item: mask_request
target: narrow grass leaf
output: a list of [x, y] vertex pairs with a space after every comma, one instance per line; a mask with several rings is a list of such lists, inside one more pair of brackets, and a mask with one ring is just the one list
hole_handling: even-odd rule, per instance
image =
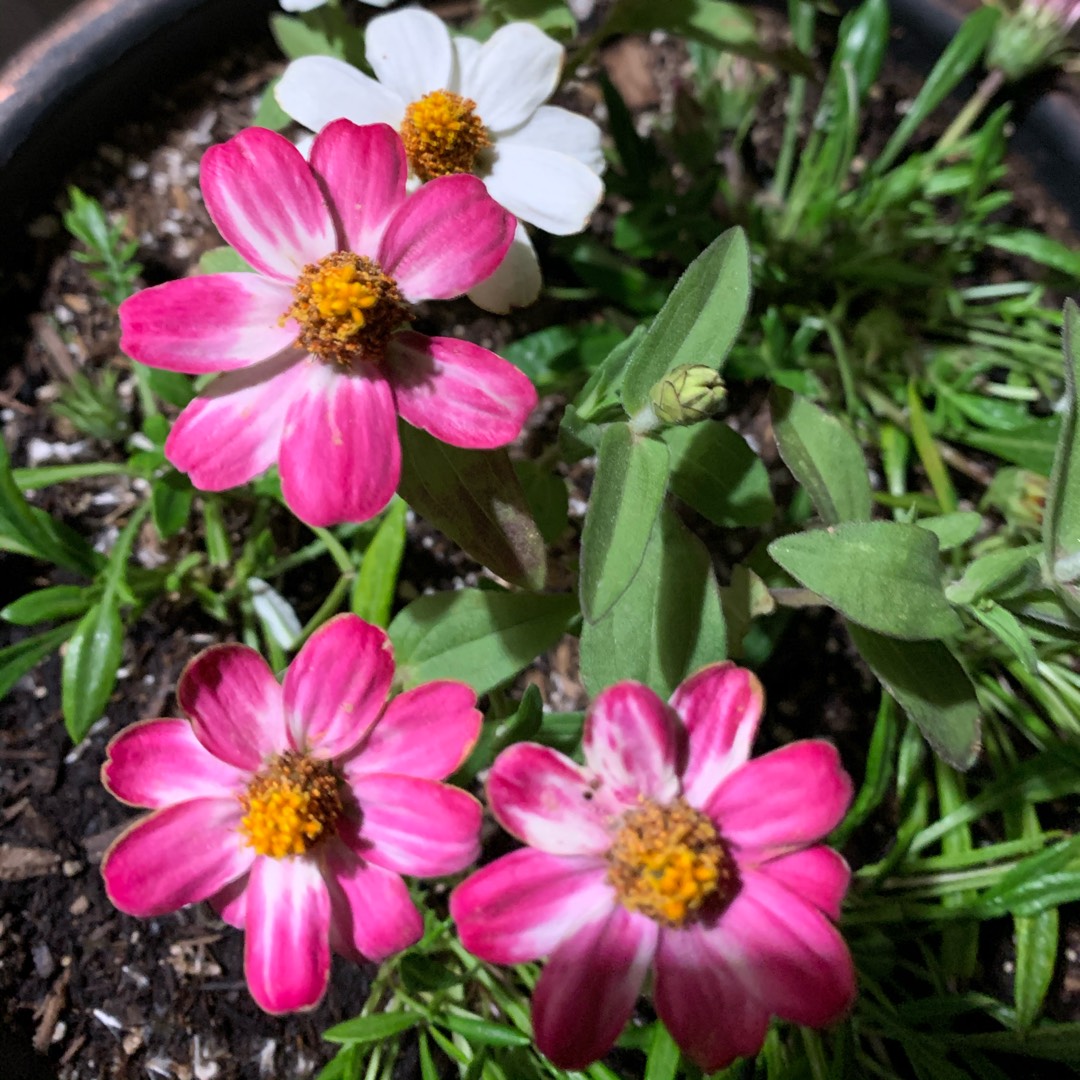
[[405, 547], [407, 505], [399, 498], [395, 498], [385, 512], [370, 543], [364, 552], [359, 570], [354, 581], [351, 597], [351, 611], [367, 621], [384, 628], [389, 624], [391, 611], [397, 588], [399, 570]]

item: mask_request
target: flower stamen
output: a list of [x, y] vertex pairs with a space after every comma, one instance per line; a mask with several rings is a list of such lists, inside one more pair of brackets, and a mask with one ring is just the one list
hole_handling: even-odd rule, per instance
[[473, 172], [480, 152], [491, 145], [487, 130], [475, 111], [476, 102], [445, 90], [436, 90], [425, 95], [407, 107], [400, 132], [412, 170], [424, 183], [438, 176]]
[[240, 830], [247, 844], [259, 854], [277, 858], [304, 854], [332, 830], [343, 812], [341, 793], [342, 780], [328, 761], [314, 759], [292, 751], [274, 757], [265, 770], [256, 775], [240, 799], [245, 811]]
[[648, 801], [625, 814], [608, 854], [607, 880], [615, 889], [619, 902], [629, 910], [639, 912], [668, 927], [677, 928], [685, 925], [700, 913], [705, 904], [711, 910], [730, 901], [738, 887], [735, 867], [711, 819], [679, 799], [667, 806]]
[[305, 267], [294, 288], [295, 302], [281, 319], [295, 318], [300, 325], [299, 344], [320, 359], [348, 368], [357, 359], [378, 363], [383, 358], [390, 337], [402, 322], [412, 319], [410, 309], [393, 279], [383, 272], [374, 260], [345, 251], [340, 251]]

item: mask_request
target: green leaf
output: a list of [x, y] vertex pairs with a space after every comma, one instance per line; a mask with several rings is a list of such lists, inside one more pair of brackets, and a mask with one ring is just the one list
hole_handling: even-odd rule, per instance
[[930, 430], [922, 401], [918, 394], [914, 379], [910, 379], [907, 389], [909, 419], [912, 439], [916, 449], [941, 508], [947, 513], [955, 512], [957, 505], [957, 496], [937, 445]]
[[489, 12], [503, 23], [518, 21], [529, 21], [551, 36], [564, 41], [572, 37], [576, 30], [576, 21], [564, 0], [487, 0], [485, 5]]
[[1030, 578], [1033, 585], [1038, 578], [1037, 546], [1030, 545], [1017, 548], [1009, 548], [990, 552], [977, 558], [968, 565], [961, 578], [946, 588], [946, 596], [953, 604], [971, 604], [1017, 581]]
[[634, 435], [626, 424], [613, 424], [605, 431], [600, 447], [595, 477], [582, 536], [580, 586], [582, 614], [593, 623], [604, 616], [627, 588], [639, 568], [666, 490], [668, 474], [668, 451], [664, 444], [652, 438]]
[[1043, 476], [1049, 476], [1053, 467], [1055, 450], [1061, 436], [1062, 418], [1058, 415], [1032, 420], [1029, 424], [1006, 431], [968, 431], [963, 435], [964, 442], [971, 447], [989, 452], [1009, 462], [1038, 473]]
[[1080, 308], [1070, 299], [1065, 302], [1063, 346], [1064, 351], [1067, 412], [1064, 416], [1048, 490], [1043, 536], [1046, 562], [1051, 572], [1051, 583], [1064, 601], [1075, 612], [1080, 614], [1080, 438], [1077, 433], [1080, 408], [1077, 396], [1080, 391]]
[[93, 477], [125, 474], [128, 470], [126, 464], [114, 462], [89, 462], [60, 465], [12, 469], [12, 476], [16, 485], [21, 491], [40, 490], [52, 485], [78, 479]]
[[782, 568], [848, 618], [872, 631], [907, 640], [924, 640], [949, 636], [962, 630], [961, 620], [944, 596], [936, 536], [916, 526], [884, 521], [849, 523], [780, 538], [769, 545], [768, 552]]
[[980, 710], [971, 680], [950, 650], [940, 641], [899, 641], [849, 623], [848, 630], [857, 648], [877, 678], [919, 728], [929, 744], [940, 757], [955, 768], [968, 769], [975, 762], [980, 746]]
[[24, 639], [0, 649], [0, 699], [6, 696], [18, 680], [68, 639], [76, 628], [76, 622], [70, 622]]
[[708, 421], [691, 426], [668, 428], [661, 435], [671, 454], [670, 486], [673, 493], [711, 522], [722, 527], [762, 525], [771, 519], [775, 511], [767, 469], [742, 436], [723, 422]]
[[1016, 951], [1014, 982], [1014, 995], [1018, 1027], [1028, 1030], [1035, 1021], [1042, 1008], [1057, 965], [1059, 945], [1059, 919], [1057, 907], [1051, 907], [1037, 914], [1028, 916], [1014, 916], [1014, 936]]
[[270, 18], [271, 33], [287, 59], [293, 60], [304, 56], [325, 55], [346, 59], [344, 46], [340, 39], [331, 36], [321, 28], [304, 19], [275, 12]]
[[476, 1017], [464, 1016], [443, 1012], [437, 1018], [437, 1023], [466, 1038], [470, 1044], [509, 1047], [531, 1046], [532, 1040], [530, 1036], [509, 1025]]
[[37, 590], [26, 594], [5, 607], [0, 613], [1, 618], [12, 624], [27, 626], [46, 621], [82, 615], [95, 600], [95, 590], [89, 587], [70, 585], [60, 585]]
[[151, 488], [151, 504], [153, 520], [160, 536], [165, 540], [182, 531], [188, 520], [194, 496], [194, 488], [186, 475], [174, 469], [170, 469], [153, 481]]
[[1049, 908], [1080, 899], [1080, 836], [1074, 836], [1051, 845], [1042, 851], [1021, 860], [1001, 877], [998, 883], [983, 893], [977, 906], [976, 916], [983, 919], [993, 918], [1009, 912], [1015, 915], [1028, 916], [1035, 915]]
[[73, 743], [79, 743], [103, 713], [114, 688], [122, 655], [124, 629], [115, 595], [109, 595], [90, 608], [78, 624], [69, 642], [63, 660], [61, 678], [61, 702], [66, 726]]
[[971, 614], [1007, 648], [1033, 675], [1037, 674], [1038, 658], [1031, 638], [1011, 611], [990, 600], [985, 600], [970, 607]]
[[1004, 1031], [954, 1036], [953, 1045], [957, 1051], [962, 1052], [968, 1048], [977, 1048], [1080, 1066], [1080, 1022], [1052, 1024], [1044, 1023], [1026, 1032]]
[[452, 447], [403, 422], [399, 426], [403, 460], [398, 492], [406, 502], [464, 549], [466, 553], [509, 582], [536, 589], [542, 588], [546, 575], [546, 552], [541, 534], [531, 514], [525, 494], [505, 450], [477, 451]]
[[863, 101], [879, 75], [889, 37], [889, 9], [887, 0], [866, 0], [845, 17], [841, 23], [833, 64], [837, 66], [849, 64], [854, 74], [858, 101]]
[[726, 656], [726, 630], [711, 559], [703, 544], [666, 508], [657, 518], [639, 573], [605, 618], [596, 623], [584, 623], [581, 634], [581, 665], [583, 681], [592, 696], [613, 683], [633, 678], [650, 686], [665, 699], [690, 671]]
[[518, 673], [542, 652], [554, 645], [566, 630], [578, 611], [576, 598], [565, 594], [508, 593], [476, 589], [461, 590], [420, 597], [399, 612], [388, 628], [394, 646], [398, 677], [406, 689], [436, 679], [463, 679], [483, 694]]
[[950, 513], [920, 518], [915, 522], [918, 526], [931, 532], [937, 537], [939, 551], [947, 551], [961, 546], [974, 538], [982, 526], [982, 515], [975, 511], [955, 511]]
[[375, 534], [363, 555], [360, 567], [353, 586], [351, 598], [351, 611], [365, 620], [383, 628], [389, 624], [391, 610], [397, 587], [399, 570], [406, 543], [406, 504], [399, 498], [395, 498], [385, 512]]
[[644, 1076], [644, 1080], [675, 1080], [681, 1058], [680, 1051], [674, 1040], [661, 1021], [656, 1021], [653, 1026], [653, 1037], [649, 1047]]
[[673, 369], [684, 364], [701, 364], [720, 369], [740, 330], [748, 308], [750, 293], [750, 262], [746, 237], [741, 228], [735, 227], [721, 234], [690, 266], [681, 277], [630, 358], [623, 381], [623, 402], [628, 415], [633, 416], [649, 404], [649, 392], [656, 382]]
[[266, 128], [278, 132], [282, 131], [292, 123], [292, 118], [281, 107], [278, 103], [275, 94], [275, 90], [280, 80], [280, 76], [273, 79], [266, 85], [254, 116], [251, 122], [251, 126]]
[[770, 393], [770, 403], [779, 453], [795, 479], [806, 489], [820, 516], [828, 524], [838, 524], [845, 521], [870, 521], [872, 506], [872, 496], [865, 461], [859, 444], [843, 424], [810, 402], [775, 386]]
[[897, 721], [895, 699], [886, 692], [882, 697], [870, 742], [863, 782], [847, 814], [829, 840], [831, 846], [842, 847], [847, 838], [874, 812], [887, 796], [895, 775], [897, 746], [899, 741], [899, 725]]
[[1080, 253], [1047, 235], [1036, 231], [1024, 229], [1017, 229], [987, 235], [986, 242], [989, 246], [1029, 259], [1075, 278], [1080, 278]]
[[560, 475], [533, 461], [519, 460], [512, 463], [525, 495], [528, 505], [545, 543], [554, 544], [567, 531], [569, 499], [565, 480]]
[[231, 246], [225, 245], [206, 251], [200, 258], [198, 264], [198, 270], [200, 274], [208, 274], [230, 272], [255, 272], [254, 268]]
[[416, 1027], [423, 1018], [417, 1014], [408, 1012], [391, 1012], [358, 1017], [333, 1026], [322, 1035], [329, 1042], [350, 1044], [382, 1041]]

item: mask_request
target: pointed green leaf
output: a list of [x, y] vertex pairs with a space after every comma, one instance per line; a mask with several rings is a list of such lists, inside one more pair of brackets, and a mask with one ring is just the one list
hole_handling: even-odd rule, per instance
[[1031, 1027], [1042, 1008], [1057, 965], [1059, 952], [1059, 919], [1057, 907], [1051, 907], [1035, 915], [1013, 917], [1016, 953], [1014, 984], [1014, 994], [1018, 1026], [1023, 1030]]
[[63, 661], [61, 677], [61, 703], [66, 726], [73, 743], [79, 743], [104, 711], [115, 686], [122, 653], [124, 631], [116, 599], [112, 595], [94, 605], [80, 621], [68, 645]]
[[348, 1044], [381, 1041], [402, 1033], [418, 1025], [422, 1018], [417, 1014], [406, 1012], [392, 1012], [358, 1017], [333, 1026], [324, 1033], [323, 1038], [331, 1042]]
[[741, 228], [735, 227], [722, 234], [695, 260], [681, 277], [630, 358], [623, 382], [623, 403], [628, 415], [633, 416], [649, 403], [649, 390], [668, 372], [683, 364], [702, 364], [720, 369], [740, 330], [748, 308], [750, 295], [750, 273], [749, 252], [745, 235]]
[[872, 498], [865, 460], [859, 444], [843, 424], [812, 403], [775, 386], [770, 393], [770, 403], [779, 453], [795, 479], [806, 489], [820, 516], [828, 525], [847, 521], [867, 521], [871, 518]]
[[580, 586], [582, 613], [592, 623], [603, 617], [628, 587], [640, 565], [667, 486], [668, 470], [668, 451], [664, 444], [652, 438], [634, 435], [626, 424], [613, 424], [605, 432], [600, 446], [595, 476], [582, 536]]
[[18, 680], [38, 663], [63, 644], [73, 633], [77, 625], [74, 621], [24, 639], [0, 649], [0, 699], [5, 697]]
[[359, 571], [354, 582], [351, 600], [351, 610], [366, 621], [384, 628], [389, 624], [391, 610], [398, 583], [398, 576], [406, 539], [406, 505], [402, 499], [396, 497], [385, 512], [376, 532], [363, 555]]
[[935, 639], [960, 632], [963, 623], [944, 595], [936, 536], [914, 525], [879, 521], [849, 523], [780, 538], [768, 546], [769, 553], [782, 568], [852, 621], [883, 634], [907, 640]]
[[17, 625], [26, 626], [49, 620], [59, 619], [83, 615], [95, 599], [95, 590], [89, 587], [70, 585], [59, 585], [33, 591], [8, 604], [0, 613], [0, 618]]

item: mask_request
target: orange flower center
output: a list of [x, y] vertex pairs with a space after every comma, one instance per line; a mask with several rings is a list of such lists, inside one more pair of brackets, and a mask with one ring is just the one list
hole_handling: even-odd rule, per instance
[[300, 325], [299, 343], [316, 357], [347, 367], [357, 359], [377, 362], [382, 359], [392, 333], [404, 321], [411, 320], [411, 311], [393, 279], [384, 273], [374, 260], [348, 252], [340, 251], [305, 267], [294, 288], [294, 303], [281, 319], [295, 318]]
[[240, 830], [247, 844], [259, 854], [278, 858], [304, 854], [331, 831], [343, 812], [340, 777], [329, 762], [313, 759], [293, 751], [288, 751], [272, 759], [268, 767], [253, 778], [241, 800], [245, 811]]
[[738, 885], [736, 869], [711, 819], [679, 798], [667, 807], [649, 801], [626, 813], [607, 856], [608, 864], [607, 880], [613, 885], [620, 903], [629, 910], [639, 912], [668, 927], [677, 928], [685, 925], [706, 906], [724, 905], [733, 897]]
[[423, 181], [450, 174], [473, 172], [480, 152], [491, 144], [486, 128], [476, 114], [474, 101], [445, 90], [438, 90], [429, 93], [408, 105], [400, 132], [412, 170]]

